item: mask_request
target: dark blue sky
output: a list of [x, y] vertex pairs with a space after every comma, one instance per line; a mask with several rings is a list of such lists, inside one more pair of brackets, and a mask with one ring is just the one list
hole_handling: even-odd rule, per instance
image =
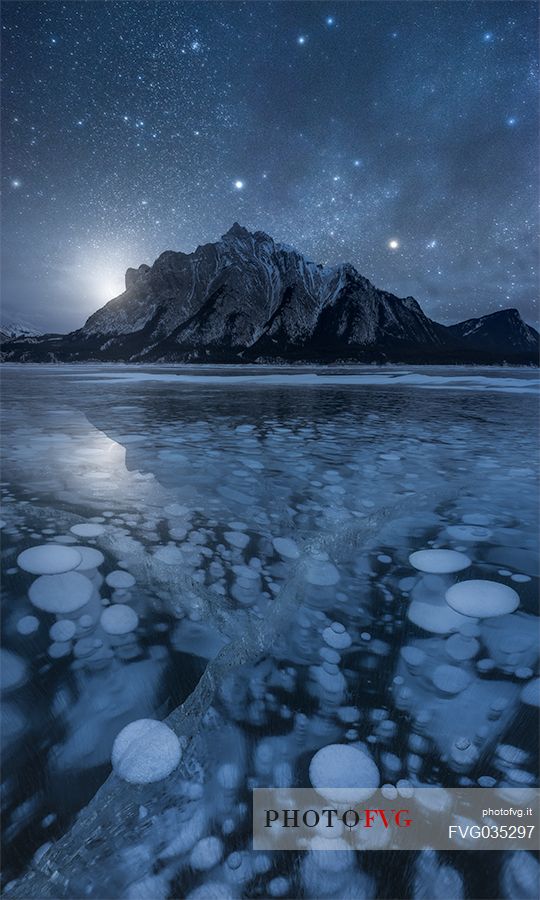
[[3, 305], [5, 318], [25, 319], [44, 330], [70, 330], [122, 288], [125, 268], [154, 260], [164, 249], [191, 250], [198, 244], [217, 239], [235, 220], [297, 247], [318, 263], [349, 261], [380, 287], [417, 298], [429, 315], [446, 323], [516, 305], [528, 321], [535, 322], [537, 286], [537, 139], [538, 57], [537, 4], [528, 2], [186, 3], [162, 2], [10, 2], [3, 5]]

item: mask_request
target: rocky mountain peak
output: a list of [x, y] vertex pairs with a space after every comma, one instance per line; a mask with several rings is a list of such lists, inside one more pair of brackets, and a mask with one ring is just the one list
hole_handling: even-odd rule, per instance
[[293, 246], [276, 242], [264, 231], [252, 232], [236, 221], [218, 242], [201, 245], [189, 254], [171, 250], [163, 252], [150, 268], [146, 263], [126, 271], [126, 291], [90, 316], [84, 326], [60, 339], [47, 336], [4, 344], [4, 358], [25, 360], [118, 360], [136, 362], [344, 361], [407, 362], [534, 362], [538, 351], [538, 333], [524, 322], [514, 308], [452, 326], [442, 326], [427, 317], [414, 297], [400, 298], [371, 284], [350, 262], [331, 266], [309, 261]]
[[222, 240], [227, 240], [227, 238], [237, 238], [241, 239], [248, 238], [253, 236], [250, 231], [246, 228], [242, 226], [237, 222], [234, 222], [227, 232], [222, 236]]

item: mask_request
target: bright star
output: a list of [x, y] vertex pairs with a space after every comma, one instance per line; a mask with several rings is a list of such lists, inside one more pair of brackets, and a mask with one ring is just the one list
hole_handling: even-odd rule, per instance
[[482, 37], [483, 42], [492, 42], [493, 40], [493, 33], [488, 31], [483, 34]]
[[335, 23], [335, 18], [331, 16], [329, 16], [326, 18], [326, 22], [327, 26], [332, 27]]
[[511, 116], [506, 119], [506, 124], [510, 127], [511, 127], [515, 126], [517, 122], [517, 118], [515, 116]]
[[241, 180], [236, 180], [234, 183], [234, 187], [238, 190], [239, 190], [243, 189], [244, 185], [244, 182]]
[[12, 188], [16, 189], [20, 187], [21, 187], [21, 183], [20, 179], [16, 178], [14, 178], [13, 180], [12, 178], [11, 184]]
[[395, 239], [391, 239], [388, 241], [388, 245], [389, 249], [393, 250], [397, 250], [400, 246], [399, 240]]
[[304, 45], [306, 42], [306, 37], [302, 35], [297, 38], [297, 43], [300, 45]]

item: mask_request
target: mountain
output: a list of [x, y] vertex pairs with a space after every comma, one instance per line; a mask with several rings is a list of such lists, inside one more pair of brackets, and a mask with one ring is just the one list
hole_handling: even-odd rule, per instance
[[469, 348], [482, 351], [497, 351], [503, 346], [514, 349], [518, 353], [528, 349], [533, 353], [538, 352], [538, 332], [523, 321], [518, 310], [514, 308], [506, 309], [478, 318], [470, 319], [452, 326], [448, 326], [448, 332], [458, 343]]
[[42, 333], [26, 323], [19, 321], [10, 321], [4, 322], [0, 325], [0, 341], [3, 342], [11, 340], [18, 337], [27, 338], [40, 336]]
[[291, 246], [277, 243], [263, 231], [250, 232], [236, 223], [218, 242], [199, 246], [192, 254], [166, 251], [150, 266], [145, 264], [126, 270], [126, 290], [89, 317], [83, 327], [66, 335], [12, 340], [3, 346], [3, 360], [30, 361], [210, 362], [215, 363], [306, 361], [313, 362], [357, 361], [425, 363], [484, 362], [535, 363], [538, 355], [538, 333], [523, 322], [515, 309], [448, 327], [430, 320], [413, 297], [399, 298], [375, 287], [350, 264], [325, 267], [307, 260]]

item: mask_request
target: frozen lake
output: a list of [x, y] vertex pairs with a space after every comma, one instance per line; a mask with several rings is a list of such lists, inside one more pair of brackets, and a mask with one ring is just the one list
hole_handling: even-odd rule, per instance
[[[3, 609], [2, 694], [4, 878], [13, 896], [167, 898], [304, 897], [431, 897], [438, 878], [442, 897], [534, 897], [538, 863], [528, 854], [478, 853], [473, 867], [467, 854], [393, 854], [368, 853], [333, 867], [314, 855], [252, 852], [249, 813], [252, 787], [309, 786], [309, 763], [326, 745], [349, 744], [371, 757], [383, 783], [527, 787], [538, 783], [538, 484], [538, 375], [531, 369], [358, 368], [317, 370], [191, 367], [99, 366], [7, 366], [3, 367]], [[164, 719], [180, 739], [181, 763], [160, 782], [132, 785], [110, 772], [113, 741], [125, 726], [138, 719]]]

